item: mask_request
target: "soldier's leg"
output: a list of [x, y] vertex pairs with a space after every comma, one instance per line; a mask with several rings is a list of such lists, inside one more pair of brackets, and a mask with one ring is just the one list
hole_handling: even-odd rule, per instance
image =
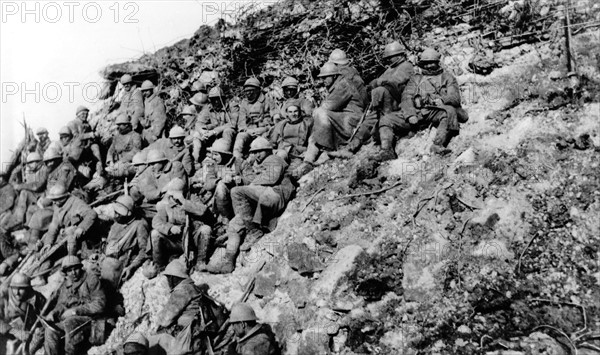
[[217, 213], [223, 217], [227, 218], [229, 220], [233, 219], [234, 214], [232, 202], [230, 193], [230, 189], [224, 182], [220, 181], [216, 185], [214, 197]]
[[312, 134], [314, 142], [318, 148], [323, 148], [329, 150], [334, 150], [335, 146], [333, 134], [333, 127], [329, 117], [329, 111], [322, 108], [316, 108], [313, 112], [313, 132]]
[[249, 133], [245, 132], [241, 132], [237, 134], [234, 145], [233, 151], [233, 155], [241, 159], [243, 156], [245, 152], [247, 152], [249, 146], [253, 138], [252, 137]]
[[268, 187], [260, 193], [256, 208], [253, 217], [252, 221], [258, 225], [262, 225], [265, 218], [269, 219], [274, 216], [271, 214], [277, 213], [281, 203], [281, 197], [272, 187]]
[[236, 133], [235, 129], [231, 128], [226, 128], [222, 133], [222, 137], [228, 145], [228, 150], [231, 151], [233, 150], [233, 146], [236, 138]]
[[400, 110], [383, 115], [379, 123], [379, 133], [382, 151], [381, 160], [388, 160], [396, 158], [395, 147], [395, 136], [404, 134], [410, 130], [410, 125], [404, 118]]
[[206, 263], [208, 255], [208, 248], [209, 248], [212, 236], [212, 228], [207, 225], [201, 225], [196, 231], [194, 236], [195, 241], [194, 241], [197, 248], [197, 262]]
[[151, 235], [151, 239], [152, 259], [156, 265], [160, 267], [164, 267], [168, 262], [171, 255], [177, 254], [181, 254], [183, 250], [180, 243], [176, 243], [169, 239], [161, 233], [156, 230], [152, 230]]
[[63, 321], [63, 325], [65, 332], [65, 355], [74, 355], [85, 354], [90, 345], [88, 340], [90, 336], [92, 326], [90, 321], [91, 317], [81, 316], [75, 316], [67, 318]]
[[435, 153], [440, 154], [446, 154], [450, 152], [450, 150], [446, 148], [449, 142], [452, 137], [452, 133], [449, 129], [449, 118], [446, 110], [439, 110], [433, 110], [429, 111], [426, 117], [425, 117], [427, 121], [432, 123], [437, 126], [437, 130], [430, 150]]
[[227, 242], [225, 251], [221, 249], [216, 252], [212, 259], [210, 264], [206, 266], [206, 271], [219, 274], [226, 273], [231, 273], [235, 268], [236, 259], [240, 247], [242, 235], [244, 235], [246, 231], [246, 225], [240, 216], [235, 216], [230, 222], [227, 229]]
[[377, 111], [385, 114], [390, 112], [394, 110], [394, 105], [395, 101], [392, 96], [388, 89], [382, 86], [375, 88], [371, 91], [371, 105], [374, 111]]
[[[63, 341], [60, 333], [48, 327], [45, 328], [44, 341], [44, 351], [45, 355], [58, 355], [63, 353], [64, 345]], [[57, 324], [57, 326], [61, 326]]]
[[254, 207], [258, 201], [262, 192], [268, 187], [256, 185], [246, 186], [234, 187], [231, 191], [231, 197], [235, 214], [236, 217], [240, 217], [245, 221], [251, 221], [253, 217], [254, 213]]

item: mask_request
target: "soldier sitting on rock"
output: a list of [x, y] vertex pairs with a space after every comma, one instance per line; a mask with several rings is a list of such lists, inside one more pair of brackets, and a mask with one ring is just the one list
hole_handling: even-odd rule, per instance
[[167, 118], [166, 109], [163, 101], [155, 90], [155, 86], [151, 81], [147, 80], [141, 84], [141, 91], [145, 100], [144, 105], [144, 116], [141, 122], [143, 128], [142, 135], [143, 140], [148, 144], [151, 144], [163, 136]]
[[150, 228], [147, 221], [139, 215], [135, 208], [133, 199], [129, 196], [125, 195], [120, 197], [113, 203], [114, 217], [114, 222], [111, 227], [108, 235], [106, 239], [106, 246], [103, 254], [104, 258], [102, 264], [101, 277], [110, 282], [116, 288], [120, 287], [120, 283], [124, 282], [131, 278], [135, 272], [144, 262], [147, 258], [147, 250], [149, 239]]
[[60, 152], [53, 148], [50, 148], [44, 154], [44, 162], [48, 170], [47, 186], [53, 186], [59, 183], [65, 186], [68, 191], [72, 189], [76, 174], [75, 168], [70, 161], [64, 160]]
[[244, 169], [245, 186], [234, 187], [231, 191], [231, 195], [235, 216], [229, 224], [227, 231], [227, 244], [224, 256], [218, 259], [217, 263], [207, 265], [206, 270], [212, 273], [231, 273], [235, 267], [235, 262], [240, 244], [245, 234], [245, 240], [242, 250], [248, 250], [254, 242], [264, 234], [263, 229], [284, 209], [295, 189], [290, 180], [285, 175], [287, 164], [280, 156], [273, 154], [273, 148], [270, 142], [264, 138], [258, 137], [251, 144], [249, 161], [255, 162], [251, 172], [245, 173], [249, 169]]
[[[0, 294], [0, 353], [5, 354], [17, 354], [22, 352], [16, 350], [20, 348], [28, 354], [33, 354], [43, 346], [43, 329], [40, 325], [34, 329], [31, 329], [36, 321], [36, 315], [40, 314], [46, 302], [44, 296], [32, 288], [30, 277], [22, 273], [16, 273], [10, 280], [8, 292]], [[28, 347], [24, 348], [27, 342]]]
[[309, 138], [312, 132], [313, 124], [312, 116], [307, 116], [302, 108], [299, 100], [286, 101], [285, 112], [285, 119], [277, 124], [273, 130], [270, 140], [274, 143], [277, 148], [277, 154], [290, 163], [288, 171], [296, 177], [302, 176], [304, 172], [296, 171], [303, 161], [304, 155], [307, 149]]
[[38, 198], [42, 196], [47, 185], [48, 173], [48, 168], [42, 162], [42, 157], [36, 152], [28, 154], [26, 163], [24, 178], [22, 183], [14, 185], [14, 189], [18, 195], [15, 205], [10, 218], [4, 221], [5, 223], [3, 227], [6, 230], [14, 230], [28, 221], [28, 217], [37, 209], [36, 205]]
[[109, 175], [113, 177], [120, 178], [131, 175], [130, 167], [130, 163], [134, 155], [142, 149], [142, 140], [140, 135], [132, 130], [131, 118], [125, 114], [121, 114], [117, 118], [115, 122], [117, 126], [117, 132], [114, 136], [111, 144], [107, 152], [106, 165], [106, 170]]
[[184, 129], [179, 126], [173, 126], [169, 132], [169, 138], [162, 138], [153, 143], [149, 148], [150, 149], [163, 151], [167, 159], [172, 162], [180, 162], [183, 166], [188, 177], [189, 176], [193, 176], [195, 167], [190, 147], [183, 142], [186, 136]]
[[[173, 259], [163, 273], [167, 278], [171, 292], [167, 303], [157, 316], [159, 331], [163, 329], [167, 331], [159, 335], [159, 339], [151, 341], [164, 349], [167, 354], [182, 354], [187, 353], [198, 354], [203, 353], [206, 346], [205, 342], [216, 335], [216, 333], [226, 320], [226, 309], [220, 304], [207, 295], [201, 287], [195, 285], [193, 280], [189, 277], [184, 264], [180, 259]], [[191, 344], [183, 348], [181, 339], [192, 338]]]
[[233, 150], [234, 156], [242, 158], [247, 151], [248, 147], [253, 139], [259, 136], [266, 134], [272, 128], [273, 124], [271, 113], [276, 107], [261, 91], [262, 89], [259, 80], [255, 78], [248, 78], [244, 84], [244, 92], [246, 97], [241, 102], [236, 122], [237, 134]]
[[368, 103], [368, 96], [367, 89], [364, 82], [357, 69], [350, 65], [350, 61], [344, 51], [340, 49], [334, 49], [331, 53], [328, 59], [328, 63], [333, 63], [342, 76], [348, 80], [356, 89], [359, 93], [360, 98], [362, 102], [362, 105], [366, 107]]
[[92, 344], [102, 343], [105, 339], [91, 339], [92, 334], [97, 335], [98, 331], [93, 333], [92, 328], [101, 329], [104, 321], [102, 317], [106, 309], [106, 295], [99, 278], [93, 273], [87, 272], [80, 261], [76, 256], [69, 255], [62, 260], [62, 271], [66, 276], [66, 280], [63, 286], [59, 290], [54, 309], [50, 313], [47, 318], [49, 323], [54, 323], [54, 325], [46, 326], [44, 350], [46, 355], [54, 355], [58, 354], [73, 355], [85, 354]]
[[187, 176], [181, 162], [177, 161], [169, 162], [163, 151], [153, 149], [148, 151], [146, 161], [148, 166], [145, 170], [139, 177], [137, 184], [132, 186], [130, 194], [139, 205], [140, 203], [153, 204], [159, 202], [164, 194], [163, 188], [172, 180], [176, 178], [180, 178], [187, 183]]
[[437, 125], [437, 132], [430, 150], [437, 154], [446, 154], [451, 151], [447, 147], [452, 137], [458, 134], [461, 122], [465, 122], [468, 118], [466, 112], [462, 109], [460, 91], [455, 77], [440, 66], [441, 55], [433, 49], [426, 49], [421, 55], [419, 59], [420, 72], [413, 76], [409, 81], [402, 95], [402, 109], [405, 116], [412, 129], [422, 129], [432, 125]]
[[194, 245], [198, 263], [205, 263], [212, 232], [212, 217], [206, 205], [202, 203], [186, 199], [183, 195], [185, 184], [183, 180], [176, 178], [170, 182], [163, 189], [165, 196], [163, 200], [157, 204], [157, 212], [152, 220], [151, 245], [153, 262], [160, 268], [164, 267], [172, 256], [180, 256], [184, 251], [189, 252], [189, 250], [184, 250], [185, 242], [184, 238], [188, 238], [188, 232], [193, 242], [188, 245], [191, 249]]
[[250, 305], [243, 303], [233, 304], [231, 311], [229, 321], [233, 328], [235, 335], [235, 343], [229, 345], [228, 354], [243, 355], [276, 355], [281, 353], [276, 341], [275, 336], [269, 326], [265, 324], [261, 324], [257, 322], [258, 318]]
[[283, 92], [283, 97], [285, 101], [279, 106], [277, 112], [273, 116], [273, 120], [276, 125], [283, 119], [287, 116], [286, 109], [292, 101], [298, 101], [297, 104], [299, 104], [302, 111], [302, 116], [311, 117], [313, 112], [314, 106], [312, 101], [308, 99], [299, 97], [299, 84], [298, 80], [292, 77], [286, 77], [283, 81], [281, 85]]
[[91, 132], [92, 128], [88, 120], [89, 112], [89, 108], [82, 106], [78, 106], [76, 110], [76, 118], [68, 123], [67, 126], [71, 131], [74, 137], [77, 137], [84, 133]]

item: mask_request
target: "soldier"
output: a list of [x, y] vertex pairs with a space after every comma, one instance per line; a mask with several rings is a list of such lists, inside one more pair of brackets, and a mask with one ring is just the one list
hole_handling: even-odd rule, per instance
[[313, 102], [305, 98], [299, 98], [299, 92], [298, 88], [299, 84], [298, 80], [292, 77], [286, 77], [283, 81], [281, 85], [283, 91], [283, 95], [285, 100], [278, 108], [278, 110], [273, 117], [274, 122], [276, 124], [287, 116], [286, 111], [286, 107], [288, 107], [290, 102], [295, 101], [299, 101], [300, 107], [302, 111], [302, 116], [311, 117], [314, 107]]
[[313, 121], [311, 116], [306, 116], [302, 108], [299, 100], [287, 101], [285, 108], [286, 114], [286, 119], [278, 123], [272, 132], [270, 141], [274, 143], [278, 150], [277, 154], [291, 163], [287, 170], [292, 173], [302, 164], [305, 152], [306, 152], [309, 138], [312, 132]]
[[135, 170], [135, 174], [129, 183], [130, 186], [134, 186], [138, 185], [143, 173], [145, 172], [148, 166], [146, 160], [147, 151], [142, 151], [135, 154], [132, 159], [131, 163]]
[[127, 339], [123, 345], [123, 355], [149, 355], [149, 342], [147, 338], [143, 334], [139, 332], [133, 332]]
[[142, 83], [141, 90], [143, 96], [145, 100], [144, 103], [144, 117], [141, 122], [143, 128], [142, 137], [147, 144], [151, 144], [163, 136], [167, 118], [166, 109], [163, 101], [155, 90], [155, 86], [151, 81], [147, 80]]
[[131, 75], [125, 74], [121, 77], [120, 81], [123, 86], [123, 93], [121, 98], [120, 113], [128, 116], [131, 120], [132, 129], [136, 132], [141, 132], [141, 128], [140, 123], [143, 119], [144, 115], [144, 99], [140, 90], [134, 85]]
[[48, 171], [47, 186], [53, 186], [58, 183], [63, 185], [70, 191], [72, 188], [76, 173], [74, 166], [68, 160], [64, 160], [62, 155], [55, 149], [48, 149], [44, 154], [44, 162]]
[[[202, 353], [205, 346], [203, 342], [208, 341], [207, 337], [197, 336], [198, 333], [213, 337], [226, 320], [226, 310], [217, 302], [210, 297], [199, 287], [195, 285], [193, 280], [189, 277], [184, 264], [180, 259], [173, 259], [163, 273], [167, 278], [171, 291], [169, 299], [165, 306], [158, 314], [159, 329], [167, 329], [168, 333], [162, 333], [157, 343], [170, 354], [179, 354], [188, 353], [197, 354]], [[172, 335], [176, 335], [178, 339], [185, 337], [185, 334], [177, 334], [173, 328], [187, 330], [192, 341], [191, 345], [185, 349], [175, 342]], [[191, 323], [191, 327], [185, 328]]]
[[12, 216], [11, 211], [14, 206], [17, 199], [17, 194], [14, 189], [12, 185], [8, 183], [8, 176], [4, 173], [0, 173], [0, 233], [2, 233], [2, 229], [7, 225], [7, 220]]
[[92, 128], [89, 122], [88, 123], [89, 109], [83, 106], [78, 106], [76, 110], [76, 118], [68, 123], [67, 125], [70, 129], [75, 138], [84, 133], [91, 132]]
[[53, 202], [54, 210], [52, 221], [48, 230], [44, 235], [42, 239], [44, 244], [43, 254], [55, 244], [55, 242], [59, 243], [65, 240], [56, 241], [60, 231], [66, 229], [67, 239], [67, 250], [70, 255], [75, 255], [78, 243], [82, 240], [97, 219], [97, 214], [89, 205], [79, 198], [70, 194], [63, 184], [57, 184], [50, 187], [47, 197]]
[[192, 157], [192, 153], [189, 146], [184, 143], [186, 135], [185, 131], [179, 126], [173, 126], [169, 132], [169, 138], [163, 138], [158, 140], [149, 147], [151, 149], [163, 151], [168, 160], [180, 162], [183, 166], [187, 175], [191, 177], [194, 173], [194, 162]]
[[341, 75], [345, 78], [355, 87], [359, 94], [361, 102], [363, 107], [366, 107], [368, 103], [368, 94], [367, 89], [362, 78], [357, 70], [353, 67], [349, 65], [350, 61], [347, 57], [345, 52], [340, 49], [336, 49], [332, 51], [327, 62], [335, 64], [336, 67]]
[[206, 90], [206, 86], [203, 90], [197, 93], [190, 98], [190, 104], [191, 102], [194, 106], [197, 112], [201, 112], [201, 111], [206, 105], [208, 101], [208, 96]]
[[193, 130], [196, 123], [198, 113], [194, 105], [185, 105], [182, 110], [179, 114], [180, 119], [183, 123], [184, 131], [188, 132]]
[[227, 225], [234, 216], [233, 208], [230, 194], [231, 188], [242, 184], [241, 175], [241, 167], [242, 161], [233, 156], [231, 150], [229, 143], [224, 139], [217, 139], [209, 150], [211, 156], [202, 163], [206, 169], [204, 188], [205, 190], [213, 193], [214, 199], [214, 209], [221, 218], [222, 223]]
[[26, 162], [24, 183], [14, 185], [14, 190], [18, 193], [18, 197], [15, 208], [12, 213], [12, 216], [5, 227], [5, 229], [10, 230], [24, 223], [28, 220], [27, 216], [30, 216], [38, 199], [43, 193], [47, 183], [48, 175], [48, 168], [42, 162], [42, 157], [36, 152], [28, 154]]
[[117, 128], [118, 132], [114, 135], [112, 143], [107, 152], [106, 166], [106, 170], [108, 174], [114, 177], [122, 177], [131, 175], [129, 164], [134, 155], [142, 149], [142, 140], [140, 135], [132, 130], [131, 118], [124, 114], [120, 114], [116, 120]]
[[187, 182], [187, 177], [182, 164], [178, 161], [169, 162], [163, 151], [152, 149], [148, 151], [146, 162], [147, 161], [148, 166], [144, 172], [139, 177], [137, 185], [133, 186], [130, 192], [135, 201], [142, 201], [149, 204], [154, 204], [162, 199], [164, 192], [162, 188], [175, 178], [179, 178]]
[[37, 148], [37, 152], [41, 155], [43, 156], [44, 153], [47, 149], [51, 143], [51, 141], [49, 138], [49, 134], [47, 129], [43, 127], [36, 129], [36, 134], [38, 138]]
[[233, 152], [235, 156], [241, 159], [246, 151], [248, 146], [253, 139], [266, 133], [272, 128], [273, 122], [270, 114], [276, 107], [273, 103], [269, 101], [261, 91], [261, 86], [259, 80], [255, 78], [248, 78], [244, 84], [244, 89], [245, 97], [240, 104], [236, 126], [238, 133], [234, 145]]
[[171, 256], [177, 256], [184, 252], [184, 239], [188, 237], [182, 233], [186, 232], [192, 236], [193, 243], [196, 247], [198, 262], [206, 262], [208, 248], [212, 232], [210, 225], [212, 221], [210, 212], [205, 204], [185, 199], [183, 195], [185, 184], [183, 180], [177, 178], [168, 183], [163, 189], [166, 197], [157, 205], [157, 213], [152, 220], [152, 230], [151, 234], [152, 246], [152, 256], [154, 263], [160, 267], [164, 267]]
[[123, 282], [131, 278], [135, 272], [144, 262], [147, 258], [147, 246], [150, 229], [147, 221], [135, 212], [133, 199], [129, 196], [125, 195], [120, 197], [113, 203], [114, 217], [114, 222], [111, 227], [106, 242], [106, 247], [104, 251], [105, 258], [102, 264], [102, 269], [101, 273], [102, 277], [112, 283], [115, 288], [118, 290], [120, 281]]
[[394, 132], [401, 130], [406, 130], [410, 129], [410, 125], [405, 120], [400, 109], [400, 104], [402, 97], [402, 93], [408, 81], [414, 74], [414, 70], [412, 64], [407, 60], [405, 48], [399, 42], [395, 41], [385, 46], [383, 55], [383, 59], [388, 65], [388, 69], [378, 78], [373, 80], [369, 85], [372, 89], [371, 94], [372, 107], [379, 117], [379, 133], [382, 151], [378, 159], [382, 161], [393, 159], [397, 156], [394, 149]]
[[228, 145], [230, 151], [233, 146], [236, 134], [236, 129], [232, 126], [229, 112], [224, 102], [224, 95], [220, 87], [214, 87], [209, 92], [208, 96], [210, 101], [210, 105], [205, 106], [199, 114], [192, 134], [194, 138], [194, 157], [199, 161], [203, 160], [201, 156], [201, 150], [217, 138], [223, 138]]
[[99, 278], [95, 274], [85, 271], [81, 262], [76, 256], [69, 255], [62, 260], [62, 270], [66, 277], [65, 284], [59, 289], [56, 305], [47, 318], [56, 323], [55, 327], [64, 332], [64, 347], [62, 343], [61, 335], [57, 330], [46, 326], [44, 350], [46, 355], [52, 355], [64, 353], [68, 355], [77, 355], [86, 353], [90, 346], [90, 337], [97, 320], [105, 313], [106, 303], [106, 295]]
[[229, 322], [232, 326], [236, 337], [235, 349], [231, 345], [229, 354], [242, 355], [276, 355], [280, 353], [274, 334], [268, 325], [258, 323], [256, 315], [252, 307], [244, 303], [237, 303], [232, 306]]
[[22, 273], [16, 273], [10, 280], [8, 293], [3, 293], [0, 297], [0, 350], [4, 354], [17, 354], [17, 348], [28, 342], [27, 354], [34, 354], [43, 345], [43, 329], [40, 327], [32, 328], [36, 320], [36, 315], [39, 315], [46, 302], [44, 296], [32, 288], [30, 277]]
[[[314, 126], [310, 144], [304, 160], [308, 163], [314, 163], [321, 149], [332, 150], [337, 150], [341, 144], [347, 142], [354, 133], [354, 137], [348, 144], [348, 150], [353, 152], [359, 149], [367, 132], [354, 132], [361, 118], [364, 108], [362, 99], [358, 90], [347, 78], [343, 76], [333, 63], [328, 62], [323, 65], [318, 76], [324, 79], [329, 95], [313, 113]], [[366, 125], [362, 125], [359, 129], [366, 131]]]
[[462, 108], [461, 103], [460, 90], [457, 82], [453, 75], [441, 68], [440, 63], [440, 54], [432, 49], [426, 49], [421, 55], [419, 61], [420, 72], [411, 78], [402, 95], [402, 110], [411, 128], [416, 129], [428, 126], [432, 124], [437, 125], [437, 132], [430, 150], [437, 154], [446, 154], [450, 152], [447, 146], [453, 136], [457, 135], [460, 127], [459, 122], [465, 122], [468, 118], [467, 114]]
[[104, 172], [104, 168], [100, 151], [100, 148], [98, 144], [94, 142], [95, 137], [92, 132], [87, 132], [79, 135], [78, 139], [81, 141], [82, 153], [77, 161], [73, 162], [74, 167], [77, 169], [79, 182], [78, 185], [82, 186], [88, 183], [92, 178], [101, 176]]
[[[290, 180], [284, 175], [287, 165], [283, 159], [277, 155], [272, 154], [273, 150], [271, 143], [264, 138], [258, 137], [251, 144], [251, 156], [249, 160], [254, 162], [254, 174], [244, 174], [244, 179], [247, 186], [239, 186], [231, 188], [231, 196], [235, 217], [229, 224], [227, 231], [227, 243], [224, 257], [219, 260], [217, 264], [209, 264], [205, 269], [212, 273], [229, 273], [233, 271], [238, 249], [249, 250], [252, 244], [264, 234], [263, 228], [284, 209], [295, 189]], [[241, 239], [245, 235], [244, 245], [240, 248]]]

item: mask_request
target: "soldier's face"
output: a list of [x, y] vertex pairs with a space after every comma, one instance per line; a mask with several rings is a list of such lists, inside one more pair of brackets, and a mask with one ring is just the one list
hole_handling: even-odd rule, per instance
[[42, 133], [41, 133], [36, 136], [38, 136], [38, 140], [42, 143], [45, 143], [48, 139], [48, 133], [44, 133], [46, 132]]
[[327, 88], [331, 87], [333, 84], [335, 80], [336, 76], [331, 75], [324, 78], [324, 83]]
[[252, 153], [251, 152], [251, 157], [254, 158], [255, 161], [260, 164], [261, 163], [265, 160], [268, 155], [268, 151], [264, 150], [256, 152]]
[[246, 333], [246, 328], [244, 323], [242, 322], [235, 322], [237, 323], [233, 323], [232, 326], [236, 336], [239, 338], [243, 337]]
[[210, 158], [218, 164], [221, 164], [222, 162], [222, 157], [221, 153], [215, 152], [211, 152], [210, 154]]
[[183, 146], [184, 138], [182, 137], [178, 137], [174, 138], [170, 138], [172, 144], [177, 147], [181, 147]]
[[426, 70], [433, 71], [439, 69], [439, 62], [435, 61], [426, 61], [428, 62], [423, 62], [419, 63], [420, 67]]
[[286, 87], [284, 88], [283, 89], [284, 96], [286, 99], [293, 98], [294, 98], [298, 92], [297, 88], [295, 87]]
[[287, 108], [287, 115], [289, 120], [293, 122], [295, 122], [299, 120], [300, 118], [300, 111], [298, 107], [296, 106], [291, 106]]
[[246, 87], [244, 90], [245, 95], [247, 99], [251, 102], [253, 102], [257, 100], [260, 94], [260, 89], [255, 87]]
[[88, 119], [88, 111], [83, 111], [76, 115], [76, 117], [82, 121], [86, 122]]
[[131, 90], [132, 84], [130, 83], [125, 83], [127, 84], [123, 84], [123, 87], [126, 92], [129, 92]]
[[29, 288], [19, 287], [13, 287], [12, 290], [13, 295], [18, 302], [20, 303], [26, 300], [28, 292], [29, 292]]
[[74, 266], [72, 267], [66, 268], [64, 272], [65, 272], [66, 276], [73, 282], [75, 282], [79, 281], [82, 275], [82, 267], [80, 266]]
[[60, 141], [63, 146], [65, 146], [69, 144], [71, 140], [71, 136], [66, 134], [61, 134], [60, 137]]
[[29, 162], [31, 163], [27, 163], [27, 169], [30, 171], [36, 171], [40, 168], [41, 164], [40, 162]]

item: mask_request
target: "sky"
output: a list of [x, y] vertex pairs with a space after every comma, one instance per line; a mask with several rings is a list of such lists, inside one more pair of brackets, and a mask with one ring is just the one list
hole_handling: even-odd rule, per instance
[[98, 103], [95, 97], [103, 82], [98, 72], [106, 65], [128, 61], [190, 37], [203, 24], [213, 25], [220, 17], [228, 18], [235, 8], [248, 2], [195, 0], [175, 1], [152, 0], [136, 1], [8, 1], [0, 0], [0, 161], [4, 163], [10, 158], [11, 151], [25, 135], [20, 123], [25, 116], [27, 124], [35, 129], [42, 126], [48, 129], [52, 140], [58, 140], [58, 130], [75, 116], [76, 106], [83, 105], [93, 108]]

